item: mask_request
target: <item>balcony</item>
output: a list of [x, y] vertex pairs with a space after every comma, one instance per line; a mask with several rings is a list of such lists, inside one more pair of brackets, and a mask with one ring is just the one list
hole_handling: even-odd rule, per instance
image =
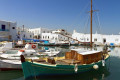
[[0, 29], [0, 31], [9, 31], [9, 29]]

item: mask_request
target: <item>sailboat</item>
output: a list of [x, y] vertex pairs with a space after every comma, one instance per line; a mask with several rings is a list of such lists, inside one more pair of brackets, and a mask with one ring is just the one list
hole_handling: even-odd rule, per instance
[[[32, 77], [33, 77], [37, 78], [38, 76], [49, 75], [49, 76], [52, 75], [64, 75], [73, 74], [89, 71], [91, 70], [100, 68], [101, 66], [105, 66], [105, 63], [108, 58], [109, 58], [108, 49], [107, 51], [107, 46], [105, 46], [103, 51], [99, 51], [89, 50], [85, 51], [87, 50], [75, 49], [71, 49], [71, 51], [65, 53], [65, 56], [62, 58], [58, 58], [56, 59], [52, 57], [48, 57], [47, 59], [43, 59], [41, 58], [37, 60], [27, 59], [22, 55], [21, 56], [22, 67], [25, 79]], [[93, 13], [92, 6], [92, 0], [91, 1], [91, 12], [90, 10], [91, 14], [91, 48], [92, 46], [92, 11]]]

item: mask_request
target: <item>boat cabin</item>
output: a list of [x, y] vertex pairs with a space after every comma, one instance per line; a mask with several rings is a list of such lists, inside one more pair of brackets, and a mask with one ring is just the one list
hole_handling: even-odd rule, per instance
[[69, 52], [66, 52], [65, 56], [65, 60], [66, 59], [77, 61], [80, 61], [80, 64], [89, 64], [95, 62], [96, 62], [102, 59], [102, 52], [100, 51], [83, 51], [79, 49], [73, 49]]

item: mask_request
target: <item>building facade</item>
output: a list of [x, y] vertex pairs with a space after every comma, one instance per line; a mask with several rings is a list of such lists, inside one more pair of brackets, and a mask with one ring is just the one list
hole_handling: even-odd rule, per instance
[[8, 41], [17, 40], [17, 38], [16, 33], [17, 35], [16, 27], [17, 23], [16, 22], [4, 21], [0, 20], [0, 41], [5, 41], [6, 39], [6, 41], [10, 40]]
[[[94, 34], [92, 34], [92, 42], [95, 42], [93, 43], [99, 45], [103, 45], [107, 44], [108, 45], [113, 44], [115, 46], [120, 46], [120, 35], [108, 35], [98, 34], [97, 32]], [[75, 31], [73, 31], [72, 38], [76, 39], [81, 42], [90, 42], [90, 34], [79, 33]]]
[[66, 42], [70, 42], [71, 38], [70, 39], [71, 36], [68, 32], [62, 29], [58, 29], [58, 30], [53, 31], [50, 33], [42, 33], [41, 35], [41, 39], [44, 40], [49, 40], [50, 43], [55, 43]]
[[34, 37], [34, 33], [30, 32], [29, 29], [22, 27], [17, 27], [17, 36], [18, 40], [27, 39], [33, 39]]
[[32, 29], [29, 29], [29, 33], [30, 32], [34, 34], [34, 38], [37, 39], [41, 39], [42, 37], [41, 38], [43, 32], [44, 33], [51, 33], [52, 31], [52, 30], [45, 28], [36, 28]]

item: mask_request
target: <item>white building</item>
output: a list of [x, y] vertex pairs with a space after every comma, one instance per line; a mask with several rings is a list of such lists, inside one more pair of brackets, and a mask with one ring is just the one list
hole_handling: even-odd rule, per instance
[[69, 42], [71, 39], [71, 35], [69, 33], [62, 29], [57, 29], [59, 30], [52, 31], [52, 33], [42, 33], [41, 38], [43, 40], [48, 40], [52, 43], [58, 43], [64, 41], [65, 42]]
[[4, 21], [0, 20], [0, 41], [7, 40], [7, 41], [10, 40], [8, 41], [17, 40], [17, 38], [16, 33], [17, 35], [16, 27], [17, 23], [16, 22]]
[[52, 33], [60, 34], [65, 35], [72, 35], [65, 30], [63, 29], [59, 29], [57, 30], [52, 31]]
[[29, 29], [29, 33], [30, 32], [34, 34], [34, 38], [39, 39], [41, 39], [41, 34], [44, 33], [51, 33], [52, 31], [52, 30], [45, 28], [36, 28], [32, 29]]
[[[94, 34], [92, 34], [92, 42], [93, 42], [98, 45], [102, 45], [106, 44], [110, 45], [112, 43], [116, 46], [120, 46], [120, 35], [107, 35], [97, 34], [97, 32]], [[73, 38], [81, 42], [90, 42], [90, 34], [78, 33], [74, 30], [72, 35], [72, 39]]]
[[17, 35], [18, 39], [22, 40], [23, 39], [33, 39], [34, 37], [34, 33], [30, 32], [29, 29], [22, 27], [17, 27], [17, 31], [18, 37]]
[[64, 36], [64, 35], [52, 33], [42, 33], [42, 35], [41, 39], [44, 40], [48, 40], [52, 43], [54, 43], [62, 41], [69, 41], [69, 38]]

